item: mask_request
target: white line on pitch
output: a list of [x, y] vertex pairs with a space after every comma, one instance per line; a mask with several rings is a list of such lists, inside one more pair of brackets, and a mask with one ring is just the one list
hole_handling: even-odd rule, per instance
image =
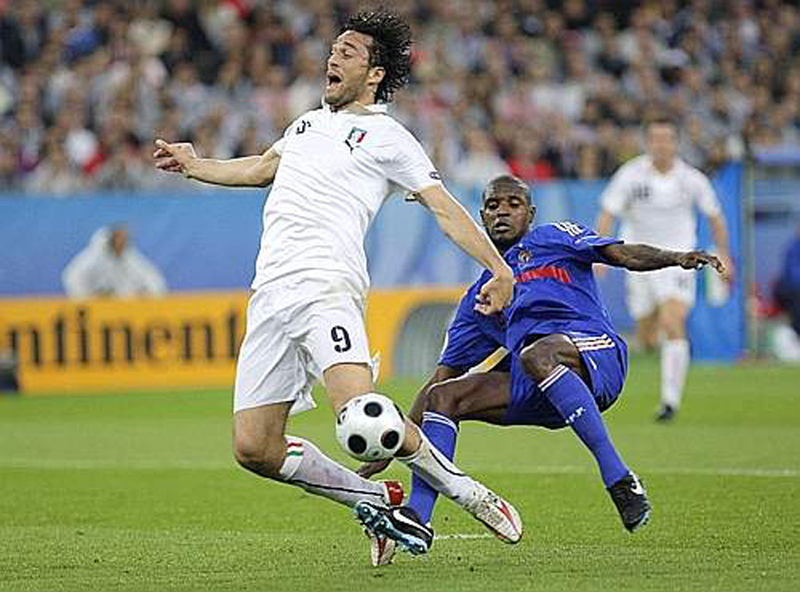
[[[234, 461], [212, 461], [208, 460], [196, 461], [171, 459], [162, 461], [148, 460], [78, 459], [16, 459], [0, 458], [0, 468], [84, 470], [112, 469], [129, 470], [217, 470], [235, 469]], [[667, 467], [651, 468], [641, 467], [636, 471], [645, 477], [649, 474], [654, 475], [684, 475], [775, 478], [800, 478], [800, 470], [789, 468], [739, 468], [711, 467], [703, 468], [681, 467]], [[595, 469], [590, 466], [566, 465], [556, 466], [535, 465], [524, 467], [515, 467], [512, 473], [523, 474], [583, 474], [594, 473]], [[485, 469], [480, 466], [468, 467], [472, 473], [478, 473]], [[496, 465], [485, 470], [496, 470]]]
[[446, 540], [469, 539], [488, 539], [495, 538], [494, 536], [488, 533], [475, 534], [459, 533], [452, 534], [436, 535], [434, 537], [435, 540]]

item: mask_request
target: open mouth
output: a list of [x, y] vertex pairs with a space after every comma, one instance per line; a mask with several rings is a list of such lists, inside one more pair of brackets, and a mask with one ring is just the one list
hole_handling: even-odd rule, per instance
[[339, 75], [332, 72], [328, 72], [327, 75], [327, 88], [330, 88], [342, 82], [342, 78]]

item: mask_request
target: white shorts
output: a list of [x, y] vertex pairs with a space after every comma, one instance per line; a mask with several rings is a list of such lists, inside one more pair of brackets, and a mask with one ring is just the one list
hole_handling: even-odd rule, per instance
[[674, 299], [684, 303], [690, 308], [694, 306], [696, 291], [696, 272], [675, 267], [647, 272], [630, 272], [626, 274], [627, 303], [630, 314], [633, 318], [638, 320], [651, 314], [661, 305], [668, 300]]
[[292, 414], [315, 407], [311, 392], [314, 383], [321, 378], [323, 370], [340, 363], [371, 363], [365, 326], [362, 301], [355, 296], [345, 293], [330, 293], [330, 284], [311, 281], [298, 283], [283, 283], [260, 288], [251, 296], [247, 311], [247, 330], [239, 352], [234, 393], [234, 412], [270, 404], [293, 401]]

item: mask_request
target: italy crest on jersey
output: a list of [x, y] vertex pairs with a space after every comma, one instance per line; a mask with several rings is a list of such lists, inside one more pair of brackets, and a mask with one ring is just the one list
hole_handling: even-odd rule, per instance
[[364, 139], [367, 133], [367, 131], [357, 127], [353, 127], [346, 138], [345, 143], [349, 148], [352, 154], [353, 149], [361, 143]]

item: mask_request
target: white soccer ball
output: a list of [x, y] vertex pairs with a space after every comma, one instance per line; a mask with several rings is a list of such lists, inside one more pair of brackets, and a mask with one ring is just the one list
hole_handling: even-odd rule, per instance
[[336, 435], [339, 443], [349, 455], [361, 461], [373, 461], [391, 458], [402, 445], [405, 434], [405, 424], [403, 414], [394, 402], [387, 397], [376, 393], [370, 393], [353, 398], [339, 412], [336, 425]]

